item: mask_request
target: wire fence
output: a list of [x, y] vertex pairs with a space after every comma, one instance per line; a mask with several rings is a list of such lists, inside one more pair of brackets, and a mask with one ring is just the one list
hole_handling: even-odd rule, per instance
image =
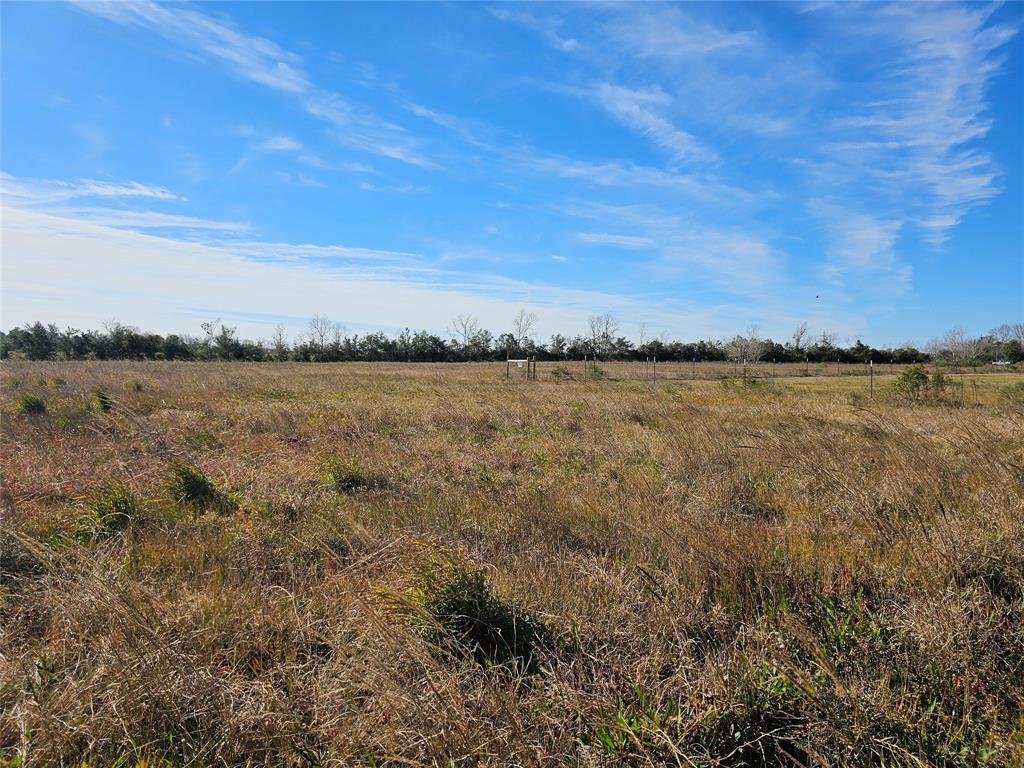
[[[532, 361], [532, 367], [506, 368], [506, 375], [510, 378], [549, 380], [602, 381], [631, 381], [640, 380], [661, 381], [797, 378], [832, 377], [863, 377], [870, 379], [874, 377], [898, 376], [914, 364], [866, 362], [795, 362], [777, 363], [770, 361], [747, 363], [727, 361], [679, 361], [663, 362], [650, 359], [638, 361], [610, 361], [590, 360], [560, 361]], [[1021, 365], [1003, 367], [990, 365], [966, 366], [953, 366], [929, 363], [925, 367], [929, 373], [939, 372], [955, 378], [964, 375], [1003, 373], [1009, 374], [1020, 373]]]

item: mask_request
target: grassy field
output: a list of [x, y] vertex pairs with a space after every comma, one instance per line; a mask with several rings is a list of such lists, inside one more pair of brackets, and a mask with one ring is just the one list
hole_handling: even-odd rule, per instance
[[669, 382], [559, 380], [545, 369], [538, 382], [504, 381], [505, 364], [457, 365], [74, 363], [5, 363], [0, 367], [3, 487], [0, 514], [0, 766], [347, 765], [1022, 766], [1024, 757], [1024, 376], [968, 376], [962, 392], [912, 402], [893, 393], [891, 377], [876, 377], [870, 398], [865, 377]]

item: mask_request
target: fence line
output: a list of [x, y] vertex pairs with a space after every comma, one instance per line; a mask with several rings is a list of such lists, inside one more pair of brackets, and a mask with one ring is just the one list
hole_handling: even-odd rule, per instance
[[[752, 378], [763, 379], [865, 378], [865, 386], [873, 390], [875, 377], [895, 377], [916, 364], [877, 363], [870, 361], [852, 363], [839, 361], [829, 362], [787, 362], [763, 361], [745, 364], [739, 361], [665, 361], [652, 358], [636, 361], [603, 361], [586, 358], [582, 360], [548, 361], [533, 361], [532, 376], [519, 377], [542, 380], [589, 381], [696, 381]], [[1011, 369], [994, 369], [990, 366], [946, 366], [929, 364], [924, 367], [931, 373], [938, 371], [954, 378], [966, 375], [1019, 373], [1014, 365]]]

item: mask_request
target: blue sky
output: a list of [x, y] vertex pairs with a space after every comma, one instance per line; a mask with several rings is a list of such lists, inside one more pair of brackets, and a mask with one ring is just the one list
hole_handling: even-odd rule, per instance
[[355, 331], [411, 327], [443, 332], [455, 314], [471, 314], [499, 333], [522, 306], [538, 314], [540, 336], [583, 331], [588, 315], [614, 311], [625, 335], [715, 339], [750, 327], [784, 340], [797, 324], [881, 345], [928, 338], [957, 325], [972, 333], [1024, 319], [1024, 6], [971, 4], [273, 4], [2, 3], [2, 326], [40, 319], [95, 328], [111, 319], [155, 331], [198, 332], [200, 322], [220, 317], [249, 337], [268, 337], [279, 322], [297, 334], [317, 312]]

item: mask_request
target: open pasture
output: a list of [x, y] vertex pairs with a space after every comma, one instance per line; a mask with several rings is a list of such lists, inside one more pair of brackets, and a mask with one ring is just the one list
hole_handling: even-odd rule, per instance
[[893, 390], [894, 377], [876, 376], [870, 398], [865, 377], [763, 378], [756, 382], [572, 380], [541, 367], [539, 381], [505, 381], [505, 364], [9, 363], [0, 368], [2, 507], [0, 511], [0, 765], [641, 765], [1020, 766], [1024, 760], [1024, 377], [1013, 374], [966, 376], [965, 394], [907, 400]]

